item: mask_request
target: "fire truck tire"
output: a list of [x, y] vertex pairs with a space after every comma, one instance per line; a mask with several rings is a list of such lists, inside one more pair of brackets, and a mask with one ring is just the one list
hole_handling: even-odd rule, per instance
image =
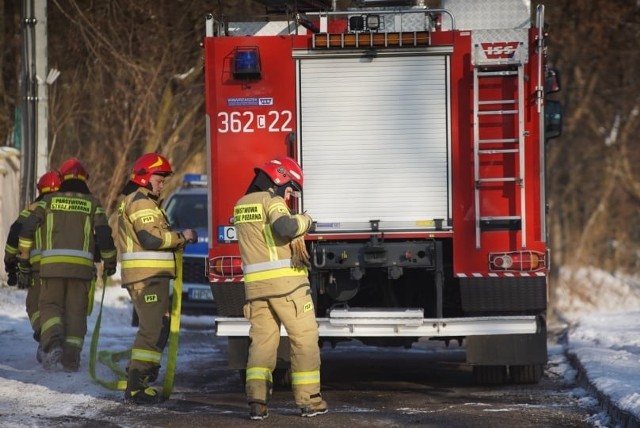
[[540, 364], [533, 364], [529, 365], [524, 365], [510, 366], [510, 369], [509, 369], [512, 381], [516, 384], [537, 384], [541, 380], [544, 370], [544, 366]]
[[507, 366], [496, 365], [498, 366], [473, 366], [473, 374], [474, 382], [478, 385], [488, 386], [495, 385], [502, 385], [506, 383], [507, 377]]
[[291, 387], [291, 373], [290, 368], [277, 368], [272, 372], [274, 388], [275, 387], [277, 388], [288, 389]]

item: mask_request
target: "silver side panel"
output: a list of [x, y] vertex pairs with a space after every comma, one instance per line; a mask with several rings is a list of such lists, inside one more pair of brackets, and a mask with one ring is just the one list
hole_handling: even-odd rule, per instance
[[[499, 29], [525, 29], [531, 27], [531, 9], [530, 0], [441, 0], [441, 7], [449, 11], [454, 16], [456, 28], [458, 30]], [[442, 29], [451, 30], [451, 19], [445, 14], [443, 16]]]
[[308, 211], [317, 222], [317, 232], [371, 231], [371, 220], [379, 220], [379, 230], [410, 231], [432, 229], [436, 219], [443, 219], [446, 228], [450, 210], [450, 179], [448, 129], [448, 57], [443, 55], [407, 55], [407, 53], [369, 58], [361, 54], [350, 56], [297, 56], [298, 88], [298, 140], [300, 157], [305, 173], [305, 185], [303, 195], [303, 209]]

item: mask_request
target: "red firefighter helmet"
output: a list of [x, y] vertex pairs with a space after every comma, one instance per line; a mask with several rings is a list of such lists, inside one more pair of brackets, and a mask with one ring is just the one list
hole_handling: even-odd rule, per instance
[[85, 168], [78, 158], [73, 157], [67, 160], [60, 166], [59, 171], [63, 182], [64, 181], [72, 179], [77, 179], [85, 181], [89, 178], [89, 175]]
[[39, 179], [37, 183], [37, 187], [40, 194], [44, 194], [58, 191], [60, 187], [61, 183], [61, 178], [59, 172], [55, 170], [51, 170], [42, 175]]
[[301, 191], [303, 186], [303, 172], [300, 166], [292, 157], [282, 156], [271, 160], [262, 166], [255, 169], [263, 171], [277, 186], [282, 186], [291, 182], [293, 186], [296, 190]]
[[171, 175], [173, 172], [172, 168], [168, 160], [164, 157], [155, 153], [147, 153], [139, 157], [136, 161], [134, 165], [130, 180], [135, 183], [141, 186], [147, 186], [150, 178], [153, 174], [165, 176]]

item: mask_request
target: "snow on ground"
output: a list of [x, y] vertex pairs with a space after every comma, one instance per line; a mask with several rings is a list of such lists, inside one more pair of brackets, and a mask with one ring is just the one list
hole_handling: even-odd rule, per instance
[[[96, 289], [96, 302], [88, 321], [88, 331], [82, 353], [80, 370], [76, 373], [56, 372], [46, 372], [36, 360], [37, 343], [32, 339], [32, 332], [25, 310], [26, 291], [0, 284], [0, 426], [10, 428], [41, 426], [41, 418], [71, 416], [90, 418], [105, 409], [119, 406], [124, 392], [106, 389], [93, 381], [89, 374], [89, 355], [92, 334], [100, 308], [101, 286]], [[106, 287], [99, 339], [98, 349], [114, 352], [124, 351], [131, 347], [137, 328], [131, 326], [132, 305], [127, 292], [118, 285]], [[213, 316], [183, 316], [181, 321], [195, 327], [213, 326]], [[98, 378], [109, 381], [115, 380], [114, 374], [104, 365], [96, 363], [96, 373]], [[178, 365], [187, 363], [186, 359], [199, 357], [179, 353]]]
[[[570, 326], [567, 351], [585, 369], [591, 388], [574, 387], [572, 394], [589, 406], [596, 402], [594, 395], [603, 394], [613, 407], [626, 413], [636, 420], [640, 420], [640, 278], [616, 277], [601, 271], [582, 269], [573, 271], [561, 271], [561, 289], [577, 287], [580, 292], [572, 294], [557, 291], [554, 295], [555, 303]], [[102, 411], [118, 406], [123, 392], [109, 390], [93, 382], [88, 371], [88, 365], [91, 336], [97, 318], [102, 288], [97, 288], [95, 308], [88, 320], [88, 329], [79, 373], [47, 372], [35, 361], [36, 343], [31, 336], [31, 330], [24, 307], [26, 291], [0, 284], [0, 425], [7, 428], [37, 426], [43, 418], [60, 417], [71, 414], [89, 419]], [[137, 329], [130, 326], [132, 306], [125, 290], [116, 285], [106, 289], [100, 333], [99, 350], [121, 351], [130, 348]], [[553, 344], [549, 349], [549, 369], [572, 384], [576, 379], [576, 372], [565, 358], [563, 346]], [[181, 323], [210, 328], [214, 318], [183, 316]], [[593, 416], [589, 422], [595, 426], [615, 426], [605, 412]], [[110, 380], [114, 377], [106, 367], [98, 364], [98, 377]], [[179, 352], [179, 365], [188, 364], [188, 359], [199, 357]]]

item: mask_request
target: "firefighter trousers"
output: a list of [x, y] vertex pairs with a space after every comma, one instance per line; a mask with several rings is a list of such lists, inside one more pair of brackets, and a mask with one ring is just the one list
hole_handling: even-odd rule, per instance
[[314, 307], [309, 287], [301, 287], [287, 296], [267, 298], [248, 302], [244, 307], [244, 315], [250, 322], [250, 344], [246, 375], [246, 393], [248, 402], [267, 403], [271, 394], [272, 384], [272, 373], [276, 366], [277, 358], [277, 350], [280, 340], [280, 326], [284, 324], [290, 343], [291, 369], [291, 382], [295, 402], [298, 407], [303, 407], [321, 402], [320, 385], [320, 358], [318, 325], [315, 316]]
[[40, 278], [40, 287], [39, 306], [41, 323], [40, 332], [41, 336], [40, 342], [45, 352], [49, 352], [53, 347], [60, 346], [63, 350], [63, 365], [68, 365], [72, 367], [79, 365], [80, 357], [87, 329], [88, 294], [90, 287], [90, 280], [71, 278]]
[[26, 310], [33, 332], [33, 336], [36, 341], [40, 341], [40, 321], [39, 298], [41, 285], [40, 282], [39, 271], [34, 270], [32, 273], [32, 283], [27, 291], [26, 302]]
[[132, 348], [131, 359], [128, 366], [129, 373], [135, 371], [144, 375], [157, 374], [161, 362], [162, 354], [167, 342], [169, 334], [169, 297], [170, 278], [155, 277], [127, 285], [128, 291], [139, 319], [139, 326]]

